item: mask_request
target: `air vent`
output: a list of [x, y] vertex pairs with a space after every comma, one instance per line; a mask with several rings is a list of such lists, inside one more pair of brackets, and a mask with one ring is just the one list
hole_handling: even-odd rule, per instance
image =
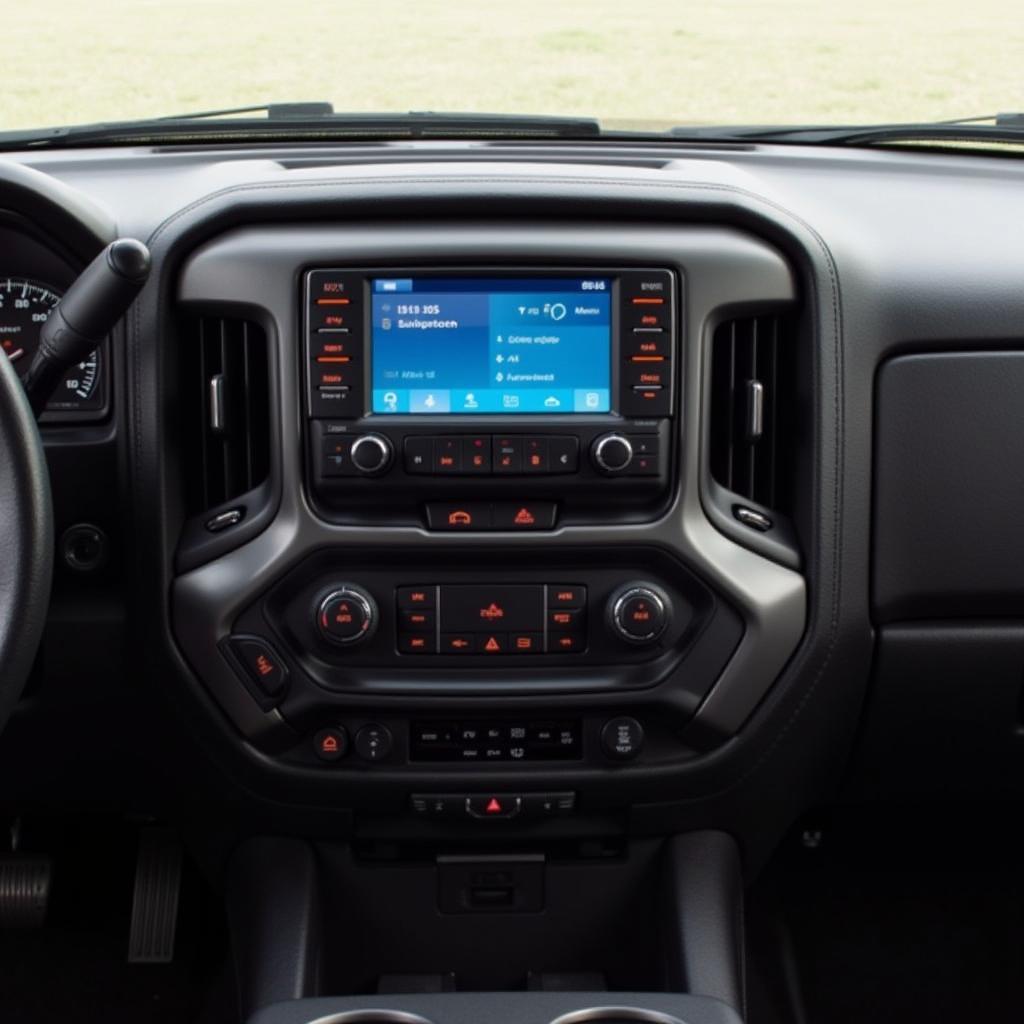
[[792, 446], [793, 364], [792, 340], [784, 318], [770, 315], [729, 321], [719, 326], [713, 338], [710, 446], [710, 467], [713, 480], [730, 492], [767, 509], [788, 513]]
[[269, 470], [270, 438], [268, 356], [266, 335], [257, 324], [237, 319], [203, 317], [190, 321], [184, 332], [182, 350], [184, 447], [187, 512], [197, 516], [242, 496], [265, 481]]

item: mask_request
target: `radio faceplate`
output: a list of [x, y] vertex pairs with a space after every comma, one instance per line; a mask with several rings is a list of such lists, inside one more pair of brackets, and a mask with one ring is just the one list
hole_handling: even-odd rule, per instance
[[471, 270], [464, 268], [310, 270], [305, 277], [305, 354], [307, 397], [307, 474], [313, 504], [326, 519], [344, 523], [415, 524], [443, 530], [539, 530], [572, 523], [642, 521], [656, 515], [667, 501], [673, 466], [672, 422], [677, 401], [677, 289], [673, 273], [662, 269], [572, 268], [494, 268]]

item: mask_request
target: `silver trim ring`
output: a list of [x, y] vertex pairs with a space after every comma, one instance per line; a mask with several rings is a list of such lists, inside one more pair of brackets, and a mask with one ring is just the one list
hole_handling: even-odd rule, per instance
[[678, 1018], [659, 1011], [627, 1006], [606, 1006], [581, 1009], [567, 1013], [556, 1018], [551, 1024], [590, 1024], [603, 1021], [611, 1022], [624, 1020], [640, 1022], [647, 1024], [683, 1024]]
[[[364, 474], [372, 476], [383, 472], [390, 467], [393, 457], [393, 450], [389, 441], [381, 435], [371, 433], [359, 436], [353, 443], [350, 452], [350, 458], [354, 467]], [[381, 461], [375, 468], [365, 469], [356, 464], [356, 451], [363, 444], [371, 444], [376, 446], [381, 454]]]
[[[343, 586], [328, 594], [319, 604], [316, 616], [318, 630], [325, 639], [334, 644], [341, 646], [346, 646], [361, 642], [369, 636], [376, 627], [374, 606], [363, 594], [347, 586]], [[365, 626], [358, 632], [347, 638], [339, 637], [331, 634], [323, 624], [323, 619], [327, 606], [336, 599], [347, 599], [358, 605], [363, 611], [365, 618]]]
[[317, 1018], [308, 1022], [308, 1024], [434, 1024], [428, 1019], [418, 1015], [403, 1011], [375, 1008], [366, 1008], [340, 1012]]
[[[647, 643], [655, 640], [663, 634], [668, 625], [668, 614], [665, 603], [659, 594], [649, 587], [639, 586], [629, 588], [616, 600], [612, 613], [613, 623], [623, 639], [632, 643]], [[640, 596], [650, 600], [655, 604], [662, 617], [662, 622], [660, 628], [642, 636], [635, 635], [626, 630], [620, 615], [624, 603], [636, 596]]]

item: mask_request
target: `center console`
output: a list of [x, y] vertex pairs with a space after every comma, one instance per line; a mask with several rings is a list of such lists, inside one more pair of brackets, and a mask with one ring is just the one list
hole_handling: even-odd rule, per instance
[[271, 225], [227, 231], [194, 251], [180, 270], [178, 308], [216, 319], [207, 333], [230, 340], [238, 317], [267, 337], [271, 441], [266, 483], [197, 517], [172, 593], [174, 630], [188, 663], [271, 776], [302, 783], [304, 800], [341, 803], [369, 830], [468, 832], [581, 827], [625, 812], [634, 789], [647, 800], [678, 782], [675, 772], [736, 733], [788, 660], [803, 630], [805, 594], [801, 573], [759, 551], [763, 536], [731, 514], [718, 521], [708, 478], [707, 403], [712, 335], [730, 317], [791, 307], [797, 294], [790, 266], [772, 246], [737, 231], [712, 227], [504, 225]]

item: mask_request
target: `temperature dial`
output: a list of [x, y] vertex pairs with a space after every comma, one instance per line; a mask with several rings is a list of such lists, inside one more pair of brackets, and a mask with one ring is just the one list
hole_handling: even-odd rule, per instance
[[379, 616], [377, 606], [371, 595], [361, 588], [350, 584], [342, 584], [321, 600], [316, 612], [317, 626], [322, 636], [333, 644], [350, 647], [360, 644], [369, 638], [377, 628]]
[[613, 593], [608, 606], [610, 623], [614, 631], [622, 640], [635, 645], [647, 645], [655, 643], [667, 628], [671, 615], [671, 606], [668, 596], [659, 588], [650, 583], [630, 583]]

